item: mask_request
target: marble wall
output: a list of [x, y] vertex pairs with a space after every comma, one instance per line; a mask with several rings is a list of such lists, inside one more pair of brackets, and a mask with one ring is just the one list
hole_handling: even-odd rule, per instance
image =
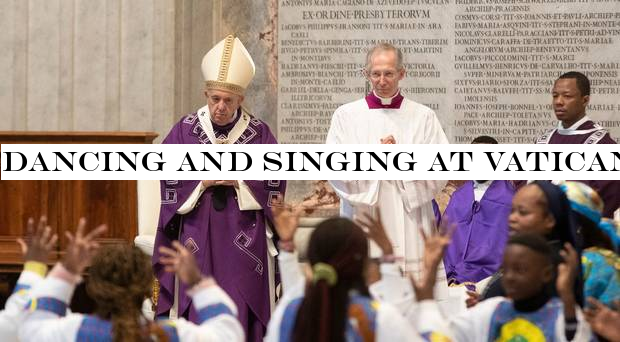
[[277, 135], [277, 63], [277, 0], [236, 0], [222, 2], [219, 30], [222, 39], [229, 34], [236, 34], [246, 47], [253, 58], [256, 66], [256, 74], [247, 91], [244, 105], [254, 114], [268, 123], [273, 133]]
[[220, 35], [213, 19], [218, 16], [219, 1], [129, 0], [7, 0], [0, 2], [0, 72], [4, 77], [0, 87], [0, 130], [49, 131], [154, 131], [164, 136], [175, 120], [183, 114], [190, 112], [204, 103], [203, 84], [200, 68], [202, 56]]

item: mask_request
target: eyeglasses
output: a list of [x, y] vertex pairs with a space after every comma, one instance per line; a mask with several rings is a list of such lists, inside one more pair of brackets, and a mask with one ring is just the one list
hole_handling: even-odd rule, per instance
[[399, 74], [397, 70], [389, 70], [383, 72], [377, 71], [373, 71], [367, 74], [370, 79], [374, 81], [380, 80], [381, 76], [388, 80], [392, 80], [396, 78]]

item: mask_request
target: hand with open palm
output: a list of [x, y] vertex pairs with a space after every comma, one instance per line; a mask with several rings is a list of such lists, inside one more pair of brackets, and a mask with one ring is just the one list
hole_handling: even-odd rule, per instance
[[21, 248], [22, 255], [24, 256], [25, 261], [34, 261], [47, 264], [49, 255], [56, 245], [57, 239], [57, 235], [51, 233], [51, 227], [47, 223], [47, 219], [45, 216], [41, 216], [37, 226], [35, 229], [34, 219], [29, 217], [27, 224], [27, 235], [26, 239], [18, 238], [17, 241]]
[[196, 285], [203, 277], [196, 260], [193, 254], [178, 241], [172, 241], [172, 248], [161, 246], [158, 251], [162, 254], [159, 260], [165, 267], [165, 272], [174, 272], [181, 281], [191, 286]]
[[75, 235], [68, 231], [65, 233], [68, 243], [65, 255], [62, 262], [63, 266], [70, 272], [77, 275], [81, 274], [90, 263], [90, 261], [99, 246], [99, 244], [94, 240], [107, 230], [107, 225], [101, 225], [86, 234], [86, 219], [81, 217], [76, 230]]
[[425, 233], [423, 228], [419, 228], [420, 235], [424, 241], [423, 270], [423, 277], [418, 282], [411, 276], [411, 281], [418, 300], [419, 301], [433, 298], [433, 290], [436, 280], [437, 271], [440, 263], [442, 262], [444, 252], [450, 241], [453, 229], [449, 229], [443, 233], [434, 232], [429, 235]]

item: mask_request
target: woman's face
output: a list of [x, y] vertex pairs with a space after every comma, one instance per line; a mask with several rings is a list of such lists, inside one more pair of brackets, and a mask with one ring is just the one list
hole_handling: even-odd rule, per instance
[[530, 184], [520, 189], [513, 198], [511, 214], [509, 216], [509, 225], [511, 233], [531, 233], [543, 235], [549, 234], [552, 230], [555, 224], [555, 220], [548, 210], [545, 197], [543, 192], [536, 184]]

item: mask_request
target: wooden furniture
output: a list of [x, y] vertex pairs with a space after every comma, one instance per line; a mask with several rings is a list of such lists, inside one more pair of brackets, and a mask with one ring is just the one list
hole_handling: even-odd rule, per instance
[[[74, 231], [80, 217], [87, 217], [89, 229], [103, 223], [108, 224], [108, 230], [100, 241], [104, 243], [132, 242], [136, 235], [137, 219], [137, 187], [136, 180], [110, 181], [8, 181], [2, 180], [0, 184], [0, 273], [21, 272], [22, 259], [19, 247], [15, 241], [17, 237], [25, 236], [26, 223], [29, 217], [34, 217], [36, 222], [41, 215], [48, 216], [48, 223], [59, 237], [58, 247], [51, 257], [52, 261], [57, 259], [64, 249], [66, 241], [64, 237], [66, 231]], [[152, 143], [158, 134], [150, 132], [12, 132], [0, 132], [0, 143], [42, 144], [51, 143], [83, 144], [88, 143], [104, 143], [109, 144], [122, 143], [133, 144]]]

